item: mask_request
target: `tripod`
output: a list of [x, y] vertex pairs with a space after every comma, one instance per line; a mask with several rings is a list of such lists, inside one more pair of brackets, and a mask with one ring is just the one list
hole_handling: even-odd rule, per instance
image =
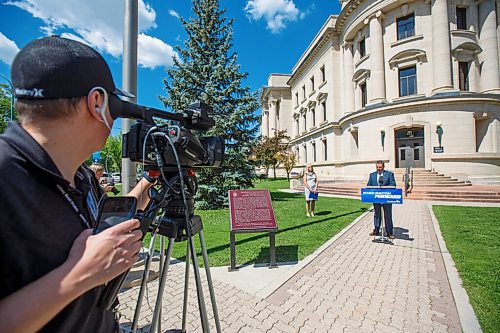
[[[377, 235], [374, 235], [373, 243], [374, 242], [375, 242], [387, 244], [393, 244], [391, 240], [388, 237], [388, 235], [385, 235], [386, 227], [384, 210], [384, 206], [385, 205], [381, 204], [380, 209], [380, 215], [381, 223], [382, 235], [377, 238]], [[380, 189], [383, 185], [383, 177], [379, 177], [378, 181]]]
[[[200, 274], [192, 235], [198, 234], [199, 236], [206, 274], [217, 333], [221, 332], [220, 325], [213, 286], [211, 277], [203, 231], [202, 219], [198, 216], [194, 215], [191, 220], [191, 236], [186, 235], [184, 226], [185, 222], [181, 219], [169, 218], [164, 217], [160, 220], [159, 227], [161, 249], [159, 285], [150, 331], [151, 332], [161, 331], [161, 304], [167, 278], [172, 251], [174, 242], [187, 241], [184, 291], [182, 325], [182, 332], [186, 332], [186, 321], [189, 273], [189, 259], [190, 255], [193, 262], [194, 274], [196, 285], [198, 302], [201, 322], [203, 332], [210, 332], [202, 287]], [[145, 267], [136, 308], [134, 314], [134, 318], [132, 324], [132, 331], [135, 332], [137, 328], [140, 313], [149, 273], [156, 236], [156, 234], [153, 234], [150, 244], [149, 254], [145, 262]], [[168, 243], [166, 256], [164, 250], [164, 244], [167, 237]]]
[[[186, 320], [189, 274], [189, 257], [192, 260], [201, 322], [203, 332], [210, 333], [200, 274], [193, 237], [197, 233], [199, 236], [214, 317], [217, 333], [221, 332], [215, 297], [206, 248], [201, 217], [193, 214], [194, 210], [194, 201], [193, 197], [197, 189], [196, 175], [187, 170], [182, 170], [179, 176], [173, 176], [168, 182], [164, 174], [160, 184], [160, 189], [150, 188], [150, 195], [151, 201], [145, 212], [140, 215], [141, 229], [144, 235], [149, 230], [152, 235], [148, 255], [146, 260], [139, 294], [132, 324], [132, 332], [136, 331], [146, 288], [157, 235], [160, 234], [160, 249], [161, 247], [159, 286], [151, 326], [149, 332], [153, 333], [161, 331], [161, 305], [169, 268], [174, 242], [187, 241], [184, 292], [182, 326], [182, 332], [186, 332]], [[164, 245], [168, 237], [168, 244], [165, 256]], [[161, 209], [162, 213], [158, 214]]]
[[380, 209], [380, 213], [381, 225], [382, 233], [377, 239], [377, 235], [374, 235], [373, 242], [389, 244], [393, 244], [392, 242], [385, 233], [386, 229], [385, 220], [383, 205], [382, 203]]

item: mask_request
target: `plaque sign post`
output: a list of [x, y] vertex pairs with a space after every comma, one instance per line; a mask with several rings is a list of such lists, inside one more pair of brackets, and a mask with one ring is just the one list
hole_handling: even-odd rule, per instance
[[236, 266], [235, 233], [253, 233], [264, 232], [269, 233], [270, 241], [270, 263], [269, 268], [276, 268], [275, 234], [278, 230], [272, 204], [269, 190], [229, 190], [230, 226], [230, 245], [231, 259], [229, 271], [239, 270]]

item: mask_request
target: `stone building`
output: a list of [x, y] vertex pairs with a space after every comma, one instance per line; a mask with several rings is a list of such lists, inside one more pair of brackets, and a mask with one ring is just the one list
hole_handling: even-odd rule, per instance
[[343, 0], [340, 14], [330, 16], [293, 68], [291, 74], [270, 74], [267, 86], [262, 87], [262, 135], [272, 136], [275, 130], [286, 130], [291, 139], [290, 146], [299, 161], [295, 171], [300, 171], [309, 163], [313, 164], [321, 179], [361, 181], [365, 179], [377, 160], [384, 160], [388, 169], [403, 168], [409, 160], [413, 160], [413, 167], [433, 170], [478, 184], [500, 182], [500, 58], [499, 0]]

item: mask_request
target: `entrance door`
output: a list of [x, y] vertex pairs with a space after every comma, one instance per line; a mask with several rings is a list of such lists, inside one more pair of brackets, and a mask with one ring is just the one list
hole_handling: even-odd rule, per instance
[[425, 168], [424, 153], [423, 155], [424, 147], [420, 146], [412, 147], [406, 146], [404, 147], [398, 147], [399, 152], [398, 157], [398, 167], [401, 168], [411, 167], [414, 168]]
[[403, 129], [396, 131], [396, 167], [401, 168], [405, 168], [409, 166], [413, 168], [425, 168], [424, 135], [424, 128], [411, 128], [409, 129]]

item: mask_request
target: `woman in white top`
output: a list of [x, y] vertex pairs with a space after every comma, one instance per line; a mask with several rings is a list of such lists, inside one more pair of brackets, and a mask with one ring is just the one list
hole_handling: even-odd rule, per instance
[[308, 217], [313, 216], [314, 218], [315, 203], [317, 199], [317, 195], [312, 199], [311, 194], [318, 194], [318, 181], [317, 176], [315, 173], [312, 165], [307, 165], [307, 169], [305, 173], [303, 178], [304, 188], [306, 203], [306, 214]]

